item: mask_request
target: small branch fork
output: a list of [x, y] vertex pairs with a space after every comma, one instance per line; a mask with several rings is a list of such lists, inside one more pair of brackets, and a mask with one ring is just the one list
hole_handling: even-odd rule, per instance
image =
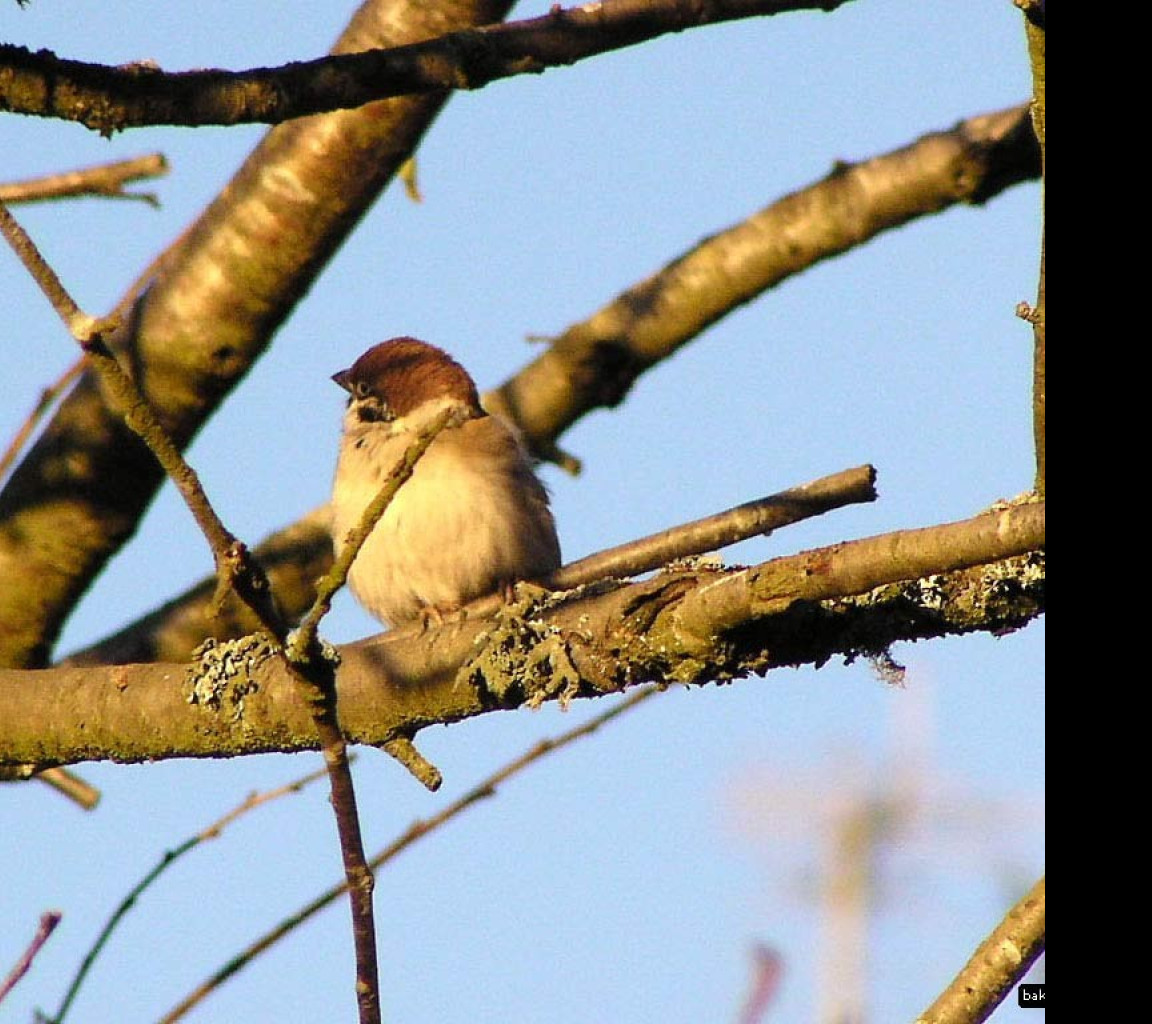
[[237, 594], [279, 646], [290, 673], [307, 696], [330, 781], [332, 799], [351, 904], [356, 955], [356, 989], [361, 1024], [378, 1024], [380, 1017], [378, 967], [372, 899], [373, 875], [366, 861], [346, 743], [340, 729], [336, 707], [335, 665], [318, 651], [317, 628], [361, 544], [432, 440], [452, 419], [443, 415], [420, 434], [367, 512], [357, 531], [358, 542], [349, 545], [318, 590], [317, 599], [296, 636], [291, 639], [277, 610], [266, 575], [245, 546], [225, 526], [209, 502], [198, 477], [164, 429], [152, 407], [108, 346], [106, 338], [119, 327], [117, 318], [94, 319], [79, 308], [27, 234], [0, 201], [0, 229], [78, 343], [104, 385], [110, 405], [151, 450], [178, 489], [211, 547], [217, 570], [217, 602], [231, 590]]
[[166, 174], [169, 168], [167, 161], [161, 153], [150, 153], [142, 156], [25, 180], [0, 184], [0, 202], [10, 204], [89, 196], [140, 201], [159, 207], [159, 201], [154, 192], [128, 192], [124, 186], [139, 179], [156, 177]]

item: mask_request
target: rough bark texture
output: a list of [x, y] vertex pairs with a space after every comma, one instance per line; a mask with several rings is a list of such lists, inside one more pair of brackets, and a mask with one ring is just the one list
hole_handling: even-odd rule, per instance
[[793, 274], [846, 251], [887, 230], [960, 203], [982, 203], [1009, 186], [1039, 176], [1039, 156], [1026, 105], [965, 120], [949, 130], [930, 133], [905, 148], [855, 164], [837, 166], [824, 180], [781, 199], [744, 221], [701, 242], [649, 278], [628, 289], [588, 319], [568, 327], [543, 354], [486, 399], [486, 404], [516, 421], [539, 456], [565, 462], [553, 443], [574, 421], [594, 409], [621, 403], [638, 376], [721, 318]]
[[[159, 263], [151, 285], [128, 317], [115, 342], [175, 442], [184, 447], [268, 345], [272, 336], [327, 261], [411, 152], [444, 103], [443, 94], [378, 101], [358, 109], [303, 119], [273, 128], [224, 190]], [[142, 444], [108, 410], [93, 376], [83, 377], [0, 494], [0, 644], [0, 666], [45, 665], [65, 617], [108, 559], [129, 539], [163, 479], [158, 466]], [[434, 5], [413, 0], [367, 0], [336, 45], [336, 52], [349, 52], [436, 36], [460, 27], [500, 20], [510, 4], [494, 0], [443, 0]]]
[[832, 10], [848, 0], [711, 0], [706, 4], [686, 4], [679, 0], [614, 0], [610, 6], [598, 4], [564, 8], [558, 5], [544, 16], [481, 31], [462, 31], [420, 44], [376, 52], [291, 63], [281, 67], [232, 72], [216, 69], [170, 73], [149, 66], [111, 67], [60, 58], [50, 52], [0, 44], [0, 109], [77, 121], [104, 134], [142, 125], [225, 125], [256, 122], [277, 123], [287, 119], [361, 105], [386, 97], [479, 87], [500, 78], [543, 70], [709, 23], [805, 9]]
[[[456, 621], [429, 633], [401, 631], [341, 648], [337, 679], [341, 725], [350, 741], [378, 745], [428, 726], [542, 700], [596, 696], [645, 682], [701, 683], [763, 673], [771, 668], [881, 652], [892, 641], [982, 630], [997, 633], [1023, 626], [1044, 609], [1044, 505], [1029, 503], [997, 510], [970, 520], [849, 542], [736, 570], [684, 566], [632, 585], [609, 580], [573, 592], [526, 596], [493, 619]], [[50, 764], [95, 759], [126, 761], [311, 749], [317, 744], [311, 713], [283, 665], [259, 636], [206, 647], [192, 664], [129, 665], [106, 668], [63, 667], [33, 673], [0, 669], [0, 750], [5, 761]]]

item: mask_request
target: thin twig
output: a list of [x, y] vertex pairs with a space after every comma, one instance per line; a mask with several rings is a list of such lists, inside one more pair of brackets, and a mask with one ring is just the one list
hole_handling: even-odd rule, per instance
[[876, 471], [872, 465], [863, 465], [763, 498], [605, 550], [564, 566], [546, 581], [552, 589], [566, 589], [610, 576], [627, 577], [650, 571], [675, 560], [706, 553], [757, 536], [767, 536], [777, 529], [849, 504], [876, 501]]
[[110, 318], [98, 320], [81, 311], [50, 266], [6, 208], [0, 202], [0, 229], [87, 355], [90, 364], [104, 383], [110, 405], [147, 445], [178, 488], [210, 546], [215, 560], [218, 580], [217, 600], [231, 588], [250, 608], [267, 631], [279, 642], [286, 665], [307, 697], [330, 780], [332, 802], [351, 899], [357, 977], [356, 988], [361, 1024], [378, 1024], [380, 1019], [376, 940], [371, 898], [372, 874], [365, 861], [354, 788], [346, 746], [336, 714], [335, 667], [324, 657], [313, 657], [315, 624], [307, 648], [294, 645], [294, 655], [283, 649], [287, 630], [274, 604], [267, 578], [246, 547], [223, 524], [209, 501], [198, 478], [160, 422], [154, 409], [107, 345], [105, 335], [116, 327]]
[[[594, 732], [604, 725], [660, 691], [659, 687], [653, 686], [633, 691], [607, 711], [572, 729], [553, 738], [542, 740], [520, 756], [493, 773], [432, 817], [415, 821], [404, 833], [374, 856], [369, 863], [375, 871], [421, 839], [482, 800], [495, 795], [498, 786], [544, 756]], [[232, 958], [163, 1017], [158, 1024], [171, 1024], [180, 1019], [222, 984], [250, 964], [255, 958], [297, 927], [340, 898], [347, 888], [346, 883], [338, 883], [288, 917]]]
[[784, 970], [784, 959], [777, 950], [763, 943], [756, 943], [752, 950], [751, 980], [748, 992], [738, 1018], [739, 1024], [758, 1024], [767, 1018], [768, 1011], [778, 995]]
[[77, 360], [54, 382], [43, 389], [36, 403], [0, 458], [0, 482], [3, 481], [10, 467], [44, 416], [58, 397], [76, 380], [84, 366], [84, 356]]
[[331, 803], [336, 822], [351, 911], [356, 973], [355, 986], [360, 1024], [380, 1024], [380, 1010], [378, 959], [372, 897], [375, 880], [366, 858], [347, 746], [338, 720], [334, 664], [322, 657], [314, 658], [306, 665], [295, 664], [286, 653], [284, 659], [297, 686], [305, 694], [319, 740], [330, 783]]
[[156, 193], [126, 191], [124, 186], [133, 181], [161, 176], [167, 173], [169, 166], [164, 156], [158, 152], [142, 156], [20, 181], [0, 184], [0, 202], [11, 204], [87, 196], [143, 201], [154, 207], [160, 206]]
[[243, 545], [224, 525], [210, 503], [197, 475], [164, 429], [153, 407], [107, 345], [106, 338], [118, 325], [110, 318], [96, 319], [81, 310], [21, 226], [0, 201], [0, 229], [86, 355], [88, 363], [105, 385], [113, 409], [122, 417], [126, 425], [144, 441], [178, 489], [209, 544], [214, 557], [221, 592], [228, 586], [250, 607], [267, 630], [281, 640], [285, 631], [275, 610], [266, 578]]
[[38, 772], [33, 776], [39, 781], [47, 784], [59, 793], [79, 806], [82, 810], [91, 811], [96, 807], [101, 797], [101, 791], [74, 773], [62, 767], [51, 767]]
[[290, 783], [261, 793], [252, 793], [240, 804], [215, 822], [165, 853], [160, 860], [125, 896], [103, 927], [83, 960], [67, 990], [58, 1010], [51, 1020], [53, 1024], [61, 1024], [94, 962], [121, 920], [150, 886], [181, 857], [205, 841], [217, 838], [225, 827], [250, 810], [286, 795], [298, 792], [327, 773], [323, 768]]
[[[616, 546], [567, 564], [549, 576], [536, 582], [552, 590], [566, 590], [610, 577], [625, 578], [642, 574], [677, 560], [693, 557], [760, 535], [766, 536], [777, 529], [849, 504], [876, 501], [875, 467], [865, 464], [687, 523]], [[470, 602], [458, 613], [465, 618], [483, 617], [496, 611], [501, 605], [501, 594], [490, 594]], [[391, 631], [396, 634], [414, 631], [420, 626], [410, 625]]]
[[459, 420], [459, 412], [448, 408], [423, 426], [416, 434], [401, 458], [389, 473], [378, 493], [365, 509], [357, 526], [341, 539], [343, 544], [330, 570], [318, 584], [316, 597], [309, 611], [305, 614], [288, 646], [288, 658], [295, 663], [306, 662], [312, 653], [316, 640], [319, 621], [330, 608], [332, 597], [344, 584], [356, 556], [402, 485], [411, 477], [417, 463], [441, 431]]
[[29, 969], [33, 960], [61, 919], [62, 915], [57, 911], [47, 911], [42, 914], [35, 934], [29, 945], [7, 976], [0, 984], [0, 1003]]
[[[1046, 487], [1046, 224], [1045, 192], [1041, 189], [1041, 232], [1036, 305], [1028, 318], [1033, 326], [1033, 427], [1036, 471], [1034, 488], [1043, 497]], [[1021, 5], [1026, 17], [1026, 34], [1033, 84], [1031, 111], [1033, 128], [1040, 147], [1042, 183], [1046, 184], [1046, 34], [1043, 2]]]
[[[372, 897], [375, 879], [366, 858], [345, 741], [338, 719], [334, 664], [325, 656], [318, 641], [318, 624], [330, 607], [332, 596], [343, 586], [355, 557], [402, 485], [409, 479], [419, 459], [443, 429], [458, 418], [458, 412], [447, 409], [420, 430], [348, 536], [330, 571], [319, 584], [314, 602], [285, 648], [284, 657], [307, 698], [331, 780], [332, 796], [351, 907], [356, 960], [357, 992], [361, 1024], [372, 1024], [380, 1020], [378, 963]], [[439, 785], [440, 773], [419, 755], [409, 740], [402, 752], [398, 744], [386, 748], [424, 784], [434, 789]], [[413, 770], [418, 764], [427, 767], [425, 771]]]

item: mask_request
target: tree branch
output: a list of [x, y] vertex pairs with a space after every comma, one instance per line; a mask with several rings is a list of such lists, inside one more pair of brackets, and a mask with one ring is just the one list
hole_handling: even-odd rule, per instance
[[564, 10], [558, 4], [547, 15], [529, 20], [452, 32], [410, 45], [237, 72], [214, 69], [167, 74], [150, 63], [112, 67], [62, 59], [48, 51], [33, 52], [18, 46], [0, 45], [0, 110], [77, 121], [105, 135], [143, 125], [226, 125], [248, 123], [277, 123], [302, 116], [356, 107], [388, 97], [481, 88], [493, 80], [545, 70], [705, 24], [806, 9], [832, 10], [848, 0], [711, 0], [706, 4], [685, 4], [678, 0], [604, 0]]
[[[879, 650], [898, 640], [983, 630], [998, 633], [1027, 623], [1044, 609], [1044, 504], [1036, 502], [1003, 508], [964, 521], [859, 540], [776, 559], [743, 570], [676, 569], [630, 585], [607, 582], [546, 598], [537, 606], [513, 609], [494, 619], [451, 622], [428, 634], [394, 633], [343, 647], [337, 677], [342, 725], [348, 741], [378, 745], [436, 723], [445, 723], [533, 700], [596, 696], [647, 681], [700, 683]], [[92, 759], [123, 761], [315, 749], [318, 739], [308, 710], [275, 652], [251, 638], [213, 649], [190, 666], [164, 663], [96, 668], [55, 668], [31, 673], [0, 669], [0, 762], [63, 763]]]
[[59, 911], [49, 911], [42, 914], [35, 935], [24, 952], [4, 979], [0, 983], [0, 1003], [8, 994], [26, 973], [39, 951], [55, 929], [62, 917]]
[[966, 966], [927, 1011], [917, 1019], [916, 1024], [977, 1024], [987, 1019], [1002, 1001], [1010, 988], [1021, 980], [1045, 948], [1045, 879], [1041, 878], [1025, 896], [1017, 903], [976, 951]]
[[[266, 347], [273, 333], [401, 163], [408, 157], [446, 99], [439, 95], [386, 101], [359, 109], [293, 122], [271, 130], [216, 200], [162, 257], [144, 297], [123, 312], [129, 326], [116, 347], [133, 369], [136, 382], [178, 447], [183, 448]], [[132, 534], [164, 477], [145, 447], [106, 408], [95, 376], [83, 375], [0, 493], [0, 577], [9, 582], [0, 592], [0, 666], [45, 665], [65, 617], [103, 565]], [[341, 53], [429, 38], [454, 28], [501, 19], [509, 0], [365, 0], [335, 47]]]
[[[929, 134], [912, 145], [850, 168], [841, 168], [829, 178], [778, 201], [746, 221], [705, 241], [650, 279], [633, 287], [591, 318], [568, 329], [546, 353], [484, 399], [487, 406], [517, 421], [537, 453], [574, 468], [579, 464], [556, 448], [558, 433], [596, 407], [619, 404], [640, 371], [671, 355], [704, 327], [791, 274], [914, 217], [929, 214], [959, 202], [981, 202], [1008, 186], [1039, 174], [1038, 156], [1026, 106], [962, 121], [952, 131]], [[228, 621], [214, 628], [203, 616], [203, 584], [100, 644], [69, 659], [80, 663], [179, 660], [205, 636], [240, 636], [256, 627], [236, 609], [227, 609]], [[272, 575], [286, 616], [294, 620], [312, 602], [311, 582], [328, 568], [327, 538], [319, 509], [300, 522], [273, 536], [257, 553]], [[792, 239], [796, 247], [782, 250], [779, 239]], [[293, 560], [298, 549], [301, 561], [298, 572]]]
[[[148, 614], [93, 645], [71, 654], [60, 664], [73, 665], [122, 664], [137, 662], [186, 660], [205, 638], [233, 639], [255, 632], [261, 625], [244, 604], [230, 594], [221, 605], [214, 600], [215, 577], [209, 576]], [[295, 623], [315, 599], [316, 581], [331, 569], [332, 545], [328, 527], [330, 515], [327, 505], [318, 507], [294, 523], [274, 533], [251, 551], [254, 558], [264, 567], [279, 607], [286, 620]]]
[[153, 408], [109, 348], [104, 337], [118, 325], [92, 317], [81, 310], [25, 232], [0, 201], [0, 229], [84, 352], [86, 363], [99, 376], [109, 406], [144, 443], [176, 487], [208, 543], [216, 565], [220, 595], [231, 589], [260, 620], [261, 626], [279, 638], [283, 632], [267, 580], [258, 564], [252, 561], [246, 548], [225, 526], [210, 503], [196, 474], [163, 428]]
[[[475, 804], [496, 794], [497, 787], [543, 757], [553, 753], [590, 734], [659, 692], [657, 686], [634, 691], [607, 711], [553, 738], [545, 739], [489, 776], [429, 818], [415, 821], [407, 830], [371, 858], [370, 867], [375, 871], [421, 839], [432, 833]], [[253, 962], [256, 957], [339, 898], [347, 889], [346, 883], [337, 883], [268, 931], [235, 956], [161, 1018], [158, 1024], [174, 1024], [226, 981]]]
[[[356, 960], [356, 987], [360, 1024], [378, 1024], [380, 1016], [376, 937], [372, 903], [373, 875], [367, 865], [346, 744], [338, 720], [333, 666], [322, 655], [315, 636], [319, 621], [327, 609], [332, 590], [342, 585], [348, 564], [334, 566], [332, 588], [321, 591], [299, 640], [285, 644], [287, 628], [277, 610], [267, 579], [260, 565], [252, 560], [247, 549], [225, 526], [207, 497], [196, 474], [160, 422], [152, 406], [106, 344], [104, 335], [114, 326], [86, 315], [77, 305], [21, 227], [0, 202], [0, 228], [82, 348], [105, 389], [109, 406], [146, 445], [175, 485], [208, 542], [216, 564], [218, 594], [235, 593], [258, 619], [263, 630], [275, 643], [276, 652], [305, 697], [321, 747], [331, 786], [331, 798], [349, 890]], [[401, 469], [369, 510], [378, 518], [429, 443], [449, 420], [446, 414], [408, 451]], [[364, 535], [371, 531], [374, 520], [367, 522]]]
[[[1046, 229], [1042, 228], [1037, 301], [1026, 317], [1033, 325], [1034, 354], [1033, 367], [1033, 426], [1036, 461], [1036, 491], [1044, 496], [1046, 483], [1046, 310], [1045, 289]], [[1042, 181], [1046, 183], [1046, 74], [1045, 51], [1046, 35], [1043, 6], [1041, 2], [1024, 5], [1026, 20], [1026, 35], [1033, 81], [1032, 122], [1041, 153]], [[1043, 190], [1041, 199], [1042, 217], [1046, 222], [1045, 199]]]
[[51, 384], [43, 389], [35, 405], [0, 457], [0, 484], [2, 484], [9, 468], [35, 430], [40, 421], [54, 403], [78, 378], [84, 367], [84, 357], [81, 356]]
[[787, 278], [823, 260], [844, 253], [883, 232], [960, 203], [982, 203], [1009, 186], [1039, 176], [1039, 158], [1026, 104], [962, 121], [949, 130], [929, 133], [910, 145], [856, 164], [838, 164], [826, 178], [775, 202], [744, 221], [711, 236], [620, 295], [589, 318], [570, 326], [536, 359], [485, 399], [486, 405], [517, 423], [535, 454], [577, 472], [579, 461], [556, 448], [555, 440], [578, 419], [597, 408], [618, 406], [639, 376], [719, 320]]
[[92, 966], [120, 922], [148, 888], [170, 867], [186, 854], [203, 842], [217, 838], [230, 823], [250, 810], [289, 794], [297, 793], [316, 779], [326, 777], [326, 771], [321, 769], [285, 785], [262, 792], [253, 792], [239, 805], [207, 827], [166, 852], [157, 863], [129, 891], [117, 906], [87, 952], [68, 987], [57, 1011], [50, 1019], [52, 1024], [62, 1024], [77, 994]]
[[0, 201], [9, 204], [89, 196], [95, 196], [143, 201], [155, 207], [160, 206], [155, 193], [126, 191], [124, 186], [130, 182], [165, 175], [169, 168], [165, 157], [158, 152], [143, 156], [21, 181], [0, 184]]
[[[717, 514], [636, 540], [566, 565], [544, 583], [552, 589], [565, 589], [605, 577], [638, 575], [673, 560], [703, 554], [755, 536], [765, 536], [782, 527], [849, 504], [876, 500], [874, 469], [869, 465], [836, 473]], [[61, 664], [88, 665], [188, 659], [193, 649], [206, 638], [235, 639], [257, 630], [260, 624], [235, 601], [226, 606], [224, 618], [211, 616], [212, 579], [205, 579], [162, 607], [104, 640], [69, 656]], [[296, 621], [315, 599], [315, 581], [330, 570], [332, 545], [328, 533], [329, 511], [325, 505], [261, 544], [252, 553], [266, 569], [282, 612], [289, 621]], [[498, 604], [484, 597], [469, 607], [469, 615], [483, 615], [495, 609]]]

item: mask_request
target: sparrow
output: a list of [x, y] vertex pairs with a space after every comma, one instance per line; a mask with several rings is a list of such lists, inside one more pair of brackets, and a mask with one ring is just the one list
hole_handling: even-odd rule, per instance
[[349, 393], [331, 499], [333, 543], [338, 551], [411, 443], [415, 432], [444, 409], [455, 409], [459, 418], [436, 436], [375, 526], [353, 563], [348, 582], [355, 598], [373, 617], [394, 628], [415, 621], [438, 621], [471, 600], [520, 581], [546, 576], [561, 565], [560, 548], [548, 495], [516, 433], [504, 421], [482, 409], [476, 385], [468, 372], [442, 349], [411, 337], [396, 337], [376, 345], [331, 378]]

